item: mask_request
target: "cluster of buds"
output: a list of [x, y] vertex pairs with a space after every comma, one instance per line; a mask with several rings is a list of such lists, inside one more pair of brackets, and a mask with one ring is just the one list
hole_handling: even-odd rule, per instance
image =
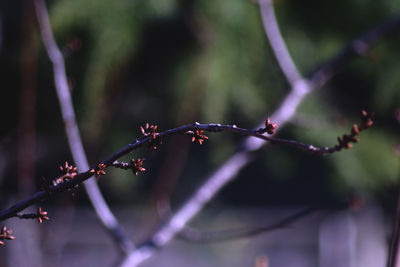
[[68, 165], [70, 164], [66, 161], [64, 164], [64, 166], [59, 166], [60, 171], [66, 174], [68, 174], [72, 176], [72, 179], [76, 174], [77, 168], [72, 165]]
[[47, 216], [48, 214], [48, 212], [41, 209], [43, 208], [39, 207], [37, 211], [37, 219], [39, 223], [42, 223], [44, 221], [49, 220], [51, 219]]
[[276, 130], [278, 126], [277, 123], [272, 123], [269, 117], [268, 117], [265, 122], [265, 128], [262, 128], [257, 131], [258, 133], [262, 134], [266, 132], [271, 135], [275, 133], [275, 129]]
[[43, 208], [39, 207], [37, 211], [37, 213], [33, 213], [18, 215], [17, 213], [17, 217], [21, 219], [37, 219], [39, 223], [42, 223], [44, 221], [50, 220], [50, 218], [48, 216], [48, 212], [41, 209]]
[[94, 174], [97, 179], [100, 175], [105, 175], [106, 173], [105, 171], [106, 165], [102, 163], [98, 163], [97, 166], [97, 170], [93, 169], [90, 170], [90, 173]]
[[265, 122], [265, 129], [267, 133], [271, 135], [275, 133], [276, 128], [278, 127], [277, 123], [271, 123], [271, 121], [269, 117], [268, 117]]
[[140, 127], [141, 132], [144, 137], [152, 136], [152, 139], [156, 139], [156, 137], [160, 134], [157, 132], [156, 131], [158, 127], [157, 125], [151, 125], [148, 123], [146, 123], [145, 127], [141, 126]]
[[195, 142], [197, 140], [200, 145], [206, 140], [208, 140], [208, 136], [204, 135], [205, 130], [197, 130], [193, 131], [188, 131], [184, 133], [192, 137], [192, 142]]
[[149, 137], [149, 136], [153, 137], [149, 140], [150, 146], [153, 150], [156, 150], [158, 146], [162, 144], [162, 142], [159, 137], [159, 133], [157, 132], [156, 131], [158, 127], [157, 125], [151, 125], [148, 123], [146, 123], [145, 127], [141, 126], [140, 127], [141, 132], [144, 137]]
[[0, 245], [4, 245], [4, 241], [2, 240], [12, 240], [16, 238], [13, 236], [12, 235], [13, 232], [11, 228], [7, 228], [6, 226], [3, 226], [0, 232]]
[[371, 127], [373, 125], [373, 121], [372, 118], [374, 117], [375, 113], [373, 112], [368, 112], [364, 110], [361, 113], [361, 117], [362, 123], [360, 127], [360, 131]]
[[113, 162], [113, 166], [117, 168], [126, 169], [124, 170], [131, 169], [134, 174], [137, 175], [138, 175], [139, 172], [145, 172], [146, 170], [143, 166], [143, 159], [139, 159], [135, 160], [133, 157], [130, 162], [131, 163], [128, 163], [116, 161]]
[[335, 151], [338, 151], [344, 148], [347, 149], [351, 148], [354, 145], [351, 143], [355, 143], [359, 142], [359, 138], [357, 138], [357, 135], [363, 130], [369, 128], [373, 125], [373, 121], [372, 119], [374, 115], [373, 111], [369, 113], [367, 111], [363, 110], [361, 113], [361, 125], [354, 124], [351, 130], [351, 134], [346, 134], [340, 137], [338, 137], [338, 144], [334, 148]]
[[348, 149], [352, 147], [353, 146], [352, 143], [356, 143], [359, 142], [359, 138], [352, 136], [354, 135], [349, 135], [345, 134], [342, 137], [338, 137], [337, 139], [339, 144], [334, 147], [337, 149], [337, 150], [343, 148]]
[[55, 186], [66, 181], [73, 179], [77, 174], [77, 168], [72, 165], [68, 165], [70, 164], [66, 161], [62, 167], [62, 165], [58, 167], [63, 175], [60, 177], [54, 180], [53, 181], [53, 185]]
[[140, 158], [135, 161], [135, 160], [136, 159], [132, 158], [130, 163], [129, 165], [132, 171], [135, 175], [138, 175], [139, 172], [143, 172], [147, 170], [143, 167], [143, 160], [141, 159]]

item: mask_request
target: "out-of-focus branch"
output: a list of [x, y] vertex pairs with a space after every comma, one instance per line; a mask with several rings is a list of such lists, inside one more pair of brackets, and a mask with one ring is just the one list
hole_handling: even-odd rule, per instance
[[[89, 169], [89, 167], [82, 143], [75, 117], [74, 110], [68, 85], [63, 56], [56, 43], [53, 36], [44, 0], [34, 0], [35, 8], [43, 42], [49, 57], [53, 64], [53, 68], [55, 80], [55, 85], [60, 104], [70, 148], [75, 162], [79, 170], [83, 171]], [[95, 181], [92, 178], [85, 183], [85, 188], [88, 195], [97, 214], [103, 225], [115, 240], [123, 251], [127, 253], [133, 249], [134, 245], [130, 240], [109, 208], [102, 195]]]
[[33, 10], [32, 12], [33, 4], [31, 1], [23, 1], [22, 8], [22, 14], [21, 29], [22, 33], [21, 38], [22, 41], [20, 62], [21, 70], [21, 88], [20, 109], [18, 133], [19, 137], [18, 152], [18, 190], [20, 195], [24, 196], [33, 192], [34, 188], [35, 159], [36, 143], [36, 131], [35, 127], [36, 109], [36, 93], [37, 59], [38, 49], [34, 37], [37, 33], [35, 25], [35, 15]]
[[297, 69], [288, 51], [285, 43], [280, 32], [277, 21], [275, 15], [272, 0], [259, 0], [260, 9], [263, 23], [265, 31], [272, 49], [280, 67], [285, 76], [292, 87], [294, 87], [296, 82], [302, 80], [301, 75]]
[[355, 56], [365, 56], [374, 44], [383, 38], [399, 31], [400, 27], [400, 16], [397, 15], [375, 26], [357, 38], [354, 39], [349, 43], [335, 56], [319, 66], [316, 67], [309, 75], [309, 80], [313, 87], [321, 87], [339, 71]]
[[294, 223], [304, 218], [314, 214], [320, 211], [326, 210], [337, 209], [345, 209], [349, 207], [349, 203], [344, 203], [339, 205], [331, 207], [326, 207], [320, 206], [316, 207], [312, 207], [304, 209], [286, 217], [276, 222], [266, 226], [240, 228], [234, 229], [230, 229], [219, 231], [201, 231], [197, 229], [186, 227], [178, 234], [178, 238], [184, 241], [191, 243], [198, 243], [221, 242], [251, 237], [273, 231], [275, 230], [284, 229], [291, 226]]
[[[148, 241], [128, 255], [121, 265], [122, 267], [136, 266], [147, 259], [154, 255], [157, 250], [167, 244], [177, 233], [183, 229], [187, 222], [193, 218], [225, 185], [233, 180], [244, 166], [246, 166], [252, 159], [252, 151], [259, 149], [263, 145], [262, 141], [256, 138], [247, 138], [242, 146], [240, 151], [232, 156], [207, 178], [206, 177], [205, 181], [181, 207], [178, 211], [169, 218], [154, 234]], [[378, 25], [360, 37], [355, 39], [347, 46], [340, 51], [326, 63], [320, 66], [308, 76], [308, 79], [301, 79], [296, 81], [290, 92], [276, 111], [270, 118], [281, 126], [280, 128], [292, 118], [298, 106], [307, 94], [314, 89], [322, 86], [341, 68], [354, 56], [360, 54], [360, 43], [363, 48], [363, 52], [367, 51], [373, 44], [382, 38], [400, 28], [400, 17], [396, 17], [386, 22]]]

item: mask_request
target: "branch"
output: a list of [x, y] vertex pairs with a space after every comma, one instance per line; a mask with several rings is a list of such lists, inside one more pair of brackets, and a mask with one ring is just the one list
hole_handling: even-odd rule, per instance
[[[232, 156], [227, 160], [211, 175], [205, 179], [205, 181], [182, 206], [179, 210], [162, 225], [145, 244], [132, 252], [122, 263], [122, 267], [136, 266], [150, 257], [161, 247], [167, 243], [184, 227], [186, 223], [196, 215], [224, 186], [235, 178], [242, 168], [252, 161], [252, 156], [251, 152], [257, 150], [262, 147], [263, 143], [259, 139], [249, 138], [240, 146], [241, 150]], [[309, 74], [307, 79], [298, 80], [277, 110], [270, 118], [282, 127], [282, 126], [292, 118], [298, 106], [307, 94], [308, 94], [314, 89], [322, 86], [354, 56], [359, 55], [360, 49], [360, 43], [365, 48], [364, 52], [368, 50], [370, 46], [387, 35], [388, 35], [400, 29], [400, 15], [388, 21], [378, 25], [373, 28], [360, 37], [355, 39], [351, 42], [328, 61]]]
[[[97, 177], [106, 174], [106, 168], [111, 167], [126, 169], [131, 169], [136, 174], [145, 170], [142, 165], [143, 161], [139, 159], [131, 161], [131, 164], [118, 162], [117, 159], [141, 147], [150, 147], [156, 150], [165, 138], [177, 134], [189, 135], [193, 141], [197, 141], [201, 145], [208, 137], [204, 135], [204, 132], [216, 133], [225, 132], [231, 132], [246, 136], [252, 136], [273, 144], [281, 144], [303, 149], [313, 153], [325, 155], [325, 154], [332, 153], [339, 151], [343, 148], [350, 148], [343, 142], [330, 148], [324, 147], [322, 148], [292, 140], [277, 138], [266, 136], [260, 133], [268, 131], [270, 127], [261, 128], [257, 130], [251, 130], [237, 127], [236, 125], [204, 124], [194, 123], [167, 130], [159, 133], [155, 131], [158, 127], [153, 125], [150, 127], [151, 131], [144, 131], [142, 136], [107, 158], [84, 172], [76, 173], [77, 169], [66, 162], [64, 166], [60, 166], [60, 170], [66, 174], [51, 181], [46, 180], [45, 190], [40, 191], [0, 213], [0, 221], [13, 217], [20, 217], [17, 213], [38, 202], [46, 200], [50, 196], [54, 195], [61, 192], [69, 192], [94, 175]], [[362, 123], [358, 128], [365, 129], [368, 127], [363, 126], [367, 121], [369, 126], [373, 124], [370, 119], [371, 113], [366, 113], [369, 119], [364, 119]], [[202, 197], [211, 197], [208, 192], [208, 188], [201, 190]], [[235, 157], [237, 164], [241, 165], [240, 158]]]
[[247, 238], [266, 233], [272, 231], [290, 227], [293, 223], [318, 212], [323, 210], [332, 209], [345, 209], [349, 207], [349, 203], [344, 203], [333, 207], [322, 207], [324, 206], [306, 208], [298, 212], [288, 216], [272, 224], [265, 226], [249, 228], [231, 229], [220, 231], [201, 231], [190, 227], [186, 227], [178, 234], [178, 238], [184, 241], [191, 243], [198, 243], [221, 242], [234, 240], [238, 239]]
[[288, 51], [285, 43], [280, 32], [277, 21], [275, 15], [272, 0], [259, 0], [261, 14], [264, 27], [267, 36], [272, 49], [280, 67], [282, 71], [286, 77], [292, 87], [294, 87], [296, 82], [302, 80], [301, 75], [297, 69]]
[[[79, 170], [87, 170], [89, 167], [80, 136], [79, 130], [76, 121], [65, 69], [65, 65], [63, 57], [54, 39], [49, 20], [46, 6], [44, 0], [34, 0], [35, 6], [43, 43], [50, 59], [52, 61], [55, 80], [55, 84], [65, 126], [65, 130], [68, 138], [70, 148], [75, 162]], [[125, 232], [109, 208], [102, 195], [94, 179], [85, 182], [85, 188], [91, 202], [96, 212], [98, 217], [106, 229], [118, 244], [122, 251], [127, 253], [133, 249], [134, 245], [130, 240]]]
[[310, 73], [309, 78], [310, 82], [315, 87], [321, 87], [339, 71], [355, 56], [365, 56], [372, 46], [382, 39], [382, 38], [387, 37], [399, 31], [400, 27], [400, 16], [397, 15], [375, 26], [357, 38], [354, 39], [348, 44], [334, 57], [317, 67]]

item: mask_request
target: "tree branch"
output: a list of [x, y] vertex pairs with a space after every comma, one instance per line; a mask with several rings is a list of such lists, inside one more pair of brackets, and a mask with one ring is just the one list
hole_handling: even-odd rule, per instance
[[269, 225], [260, 227], [229, 229], [221, 231], [201, 231], [197, 229], [186, 227], [178, 234], [178, 238], [184, 241], [191, 243], [200, 243], [221, 242], [228, 241], [245, 238], [249, 238], [258, 235], [263, 234], [268, 232], [285, 228], [289, 227], [295, 222], [299, 221], [299, 220], [324, 210], [337, 209], [345, 209], [349, 207], [349, 203], [345, 203], [332, 207], [326, 207], [320, 206], [307, 208], [297, 212]]
[[[204, 135], [204, 132], [216, 133], [225, 132], [231, 132], [247, 136], [252, 136], [273, 144], [279, 144], [286, 145], [306, 150], [310, 152], [323, 155], [339, 151], [343, 148], [348, 148], [343, 145], [340, 149], [337, 145], [331, 148], [324, 147], [322, 148], [292, 140], [277, 138], [266, 136], [259, 132], [265, 132], [266, 128], [262, 128], [257, 130], [251, 130], [237, 127], [236, 125], [204, 124], [195, 123], [167, 130], [159, 133], [154, 131], [147, 133], [137, 139], [109, 157], [84, 172], [76, 173], [74, 167], [67, 164], [63, 168], [68, 170], [66, 175], [52, 181], [48, 181], [45, 186], [45, 190], [40, 191], [0, 213], [0, 221], [13, 217], [18, 217], [17, 213], [38, 202], [43, 201], [49, 197], [58, 193], [71, 191], [85, 181], [94, 175], [97, 177], [106, 174], [105, 169], [111, 167], [129, 169], [116, 160], [121, 157], [141, 147], [146, 147], [157, 148], [165, 138], [177, 134], [189, 135], [193, 141], [198, 141], [201, 145], [208, 137]], [[198, 193], [202, 200], [207, 200], [213, 196], [209, 193], [217, 184], [210, 184]], [[138, 160], [130, 168], [135, 171], [142, 169], [142, 162]], [[239, 166], [242, 164], [240, 155], [233, 158]], [[168, 232], [162, 232], [158, 236], [161, 240], [166, 237], [162, 234], [167, 234]], [[186, 208], [196, 208], [193, 204]], [[362, 123], [359, 129], [363, 129]]]
[[355, 56], [365, 56], [372, 46], [381, 39], [397, 32], [400, 30], [400, 16], [397, 15], [375, 26], [357, 38], [354, 39], [343, 48], [337, 55], [318, 66], [309, 74], [311, 84], [315, 87], [321, 87], [339, 71]]
[[[79, 170], [87, 170], [89, 167], [80, 136], [79, 130], [76, 122], [74, 110], [68, 85], [63, 56], [54, 39], [49, 20], [46, 6], [44, 0], [34, 0], [35, 6], [43, 43], [45, 47], [49, 57], [53, 64], [55, 84], [65, 126], [65, 130], [67, 135], [72, 155]], [[134, 245], [125, 232], [109, 208], [102, 195], [94, 179], [92, 179], [85, 182], [85, 188], [91, 202], [96, 212], [98, 217], [106, 229], [118, 244], [122, 251], [127, 253], [133, 249]]]
[[302, 80], [302, 77], [295, 65], [288, 51], [285, 43], [280, 32], [277, 21], [275, 15], [272, 0], [259, 0], [260, 9], [263, 23], [265, 31], [272, 49], [280, 67], [286, 78], [292, 87], [294, 87], [296, 82]]

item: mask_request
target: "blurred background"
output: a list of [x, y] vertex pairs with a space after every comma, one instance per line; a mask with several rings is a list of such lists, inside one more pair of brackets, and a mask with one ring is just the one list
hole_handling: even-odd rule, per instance
[[[65, 58], [67, 75], [79, 125], [90, 164], [95, 164], [140, 136], [139, 126], [149, 122], [164, 130], [192, 122], [234, 124], [246, 128], [254, 128], [276, 109], [290, 89], [274, 58], [264, 31], [258, 5], [255, 1], [139, 0], [54, 0], [46, 1], [55, 38]], [[284, 146], [271, 146], [256, 153], [255, 160], [241, 171], [237, 179], [220, 192], [200, 215], [190, 224], [204, 230], [213, 230], [266, 225], [303, 208], [315, 205], [334, 205], [357, 195], [363, 202], [359, 210], [322, 212], [294, 224], [291, 228], [238, 241], [198, 245], [175, 241], [142, 266], [187, 266], [196, 262], [196, 266], [261, 266], [259, 261], [269, 261], [270, 266], [385, 266], [399, 184], [400, 164], [400, 98], [399, 51], [400, 37], [398, 33], [379, 41], [368, 53], [352, 60], [322, 88], [315, 91], [304, 100], [292, 121], [280, 131], [279, 136], [326, 147], [336, 144], [336, 137], [348, 132], [353, 124], [359, 121], [360, 110], [365, 109], [376, 113], [374, 127], [360, 134], [361, 142], [349, 150], [324, 157]], [[55, 91], [52, 66], [42, 45], [32, 0], [0, 1], [0, 83], [1, 89], [0, 168], [1, 206], [3, 210], [41, 188], [42, 177], [59, 177], [59, 165], [72, 160]], [[140, 149], [123, 159], [144, 157], [146, 172], [135, 177], [130, 171], [111, 169], [98, 182], [107, 201], [135, 242], [142, 242], [168, 212], [176, 210], [210, 173], [236, 151], [243, 137], [227, 133], [209, 135], [210, 139], [201, 146], [191, 143], [190, 138], [179, 136], [170, 137], [158, 150]], [[0, 266], [115, 266], [119, 259], [118, 250], [95, 217], [83, 189], [71, 194], [62, 194], [43, 203], [50, 212], [51, 221], [41, 224], [12, 218], [4, 223], [14, 229], [16, 238], [0, 250]], [[350, 41], [374, 26], [400, 13], [400, 0], [371, 1], [276, 0], [274, 4], [279, 25], [293, 59], [302, 74], [306, 75], [331, 58]], [[376, 262], [368, 261], [373, 255]]]

